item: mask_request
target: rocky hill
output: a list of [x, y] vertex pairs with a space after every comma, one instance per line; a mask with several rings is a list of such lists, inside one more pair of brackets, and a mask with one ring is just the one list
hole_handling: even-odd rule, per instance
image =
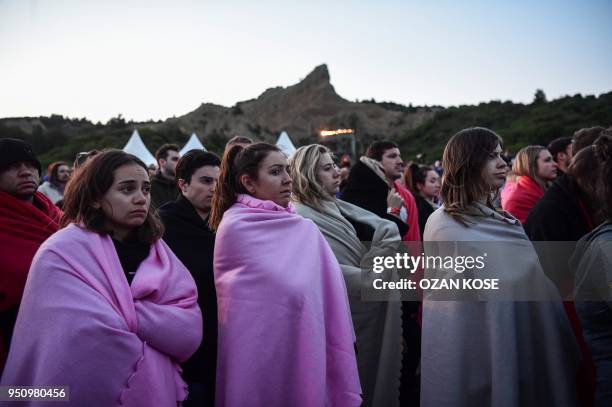
[[354, 127], [359, 139], [363, 141], [375, 138], [387, 137], [394, 138], [408, 130], [416, 127], [434, 115], [432, 109], [417, 109], [413, 112], [405, 111], [393, 111], [371, 103], [350, 102], [338, 95], [330, 81], [330, 76], [326, 65], [319, 65], [301, 82], [287, 88], [279, 87], [268, 89], [257, 98], [239, 103], [230, 108], [212, 104], [203, 104], [194, 111], [175, 119], [170, 119], [160, 126], [176, 126], [187, 133], [194, 131], [203, 139], [205, 144], [207, 139], [216, 135], [228, 137], [238, 134], [268, 140], [275, 140], [280, 132], [287, 131], [295, 142], [314, 142], [322, 129]]
[[195, 131], [207, 149], [220, 153], [228, 139], [235, 135], [249, 136], [256, 140], [274, 142], [281, 131], [287, 131], [297, 146], [320, 141], [319, 133], [321, 129], [352, 128], [356, 130], [357, 152], [362, 152], [373, 139], [389, 138], [399, 143], [405, 158], [409, 159], [420, 153], [427, 153], [430, 159], [439, 158], [446, 141], [457, 131], [463, 128], [477, 125], [491, 128], [499, 133], [513, 150], [529, 144], [546, 144], [553, 138], [570, 135], [577, 129], [594, 125], [610, 126], [612, 122], [612, 91], [598, 96], [580, 94], [547, 101], [543, 92], [539, 90], [532, 104], [493, 101], [475, 106], [443, 107], [412, 107], [389, 102], [378, 103], [374, 101], [351, 102], [338, 95], [330, 81], [330, 77], [326, 64], [317, 67], [304, 79], [295, 85], [268, 89], [255, 99], [240, 102], [230, 108], [206, 102], [186, 115], [155, 122], [126, 122], [120, 115], [104, 124], [91, 122], [86, 119], [69, 119], [61, 116], [14, 118], [0, 119], [0, 137], [14, 137], [29, 140], [45, 165], [54, 160], [72, 160], [77, 152], [108, 147], [123, 148], [134, 128], [138, 130], [148, 148], [153, 152], [163, 143], [172, 142], [182, 146]]

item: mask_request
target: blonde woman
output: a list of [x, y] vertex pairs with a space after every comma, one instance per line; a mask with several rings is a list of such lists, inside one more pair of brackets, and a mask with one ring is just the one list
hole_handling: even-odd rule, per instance
[[[357, 359], [365, 406], [397, 406], [399, 401], [399, 383], [401, 364], [401, 307], [399, 302], [366, 302], [361, 300], [361, 291], [362, 271], [359, 264], [374, 251], [379, 250], [383, 246], [401, 241], [396, 225], [352, 204], [335, 198], [341, 180], [339, 171], [328, 149], [320, 145], [309, 145], [298, 149], [290, 161], [290, 170], [293, 180], [293, 200], [298, 213], [316, 224], [329, 244], [341, 267], [346, 283], [353, 322], [357, 339]], [[364, 246], [363, 241], [372, 241], [371, 250]]]
[[531, 210], [535, 205], [543, 196], [548, 186], [557, 176], [557, 165], [549, 151], [544, 146], [526, 146], [518, 152], [511, 170], [517, 178], [515, 182], [508, 182], [502, 192], [502, 207], [518, 219], [522, 223], [524, 223]]

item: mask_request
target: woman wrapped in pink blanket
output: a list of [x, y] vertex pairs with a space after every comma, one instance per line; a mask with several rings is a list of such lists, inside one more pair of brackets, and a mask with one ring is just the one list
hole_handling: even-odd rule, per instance
[[298, 215], [289, 203], [292, 184], [286, 158], [275, 146], [259, 142], [246, 147], [234, 146], [225, 155], [210, 219], [210, 227], [217, 231], [214, 262], [215, 284], [217, 289], [219, 325], [216, 406], [313, 406], [357, 406], [361, 404], [360, 387], [354, 350], [354, 336], [343, 278], [338, 264], [326, 241], [312, 222]]
[[[181, 378], [178, 362], [184, 361], [197, 349], [202, 337], [202, 319], [197, 303], [196, 286], [190, 274], [160, 238], [162, 231], [160, 222], [149, 210], [149, 179], [145, 165], [136, 157], [117, 150], [108, 150], [93, 158], [68, 185], [64, 200], [65, 216], [62, 222], [65, 227], [51, 237], [41, 246], [32, 263], [1, 384], [15, 386], [69, 386], [69, 406], [174, 406], [186, 397], [186, 387]], [[47, 405], [44, 401], [30, 401], [26, 405]]]

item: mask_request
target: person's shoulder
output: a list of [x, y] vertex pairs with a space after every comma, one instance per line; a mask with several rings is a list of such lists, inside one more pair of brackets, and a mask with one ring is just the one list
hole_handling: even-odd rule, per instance
[[171, 201], [162, 205], [158, 208], [157, 209], [158, 214], [163, 218], [166, 217], [171, 217], [175, 216], [180, 209], [181, 209], [179, 203], [176, 201]]
[[235, 203], [224, 212], [220, 222], [217, 229], [217, 235], [223, 234], [233, 230], [234, 229], [238, 229], [242, 226], [239, 225], [244, 218], [244, 215], [242, 210], [247, 206], [239, 203]]
[[430, 216], [430, 218], [432, 222], [439, 223], [456, 222], [450, 214], [445, 211], [443, 206], [440, 206], [439, 208], [434, 211], [433, 212]]
[[538, 223], [543, 219], [555, 219], [564, 217], [569, 215], [571, 211], [569, 207], [572, 204], [566, 200], [560, 199], [554, 199], [550, 196], [548, 196], [539, 200], [533, 207], [526, 218], [524, 224], [526, 225], [534, 222]]
[[431, 213], [426, 223], [424, 233], [423, 240], [460, 240], [459, 237], [465, 232], [467, 228], [456, 220], [453, 216], [444, 210], [444, 207], [440, 207]]
[[583, 241], [612, 241], [612, 222], [605, 222], [584, 236], [579, 240]]
[[567, 174], [563, 174], [555, 179], [555, 180], [546, 191], [544, 195], [540, 201], [548, 202], [552, 202], [567, 201], [568, 198], [572, 198], [573, 194], [570, 179]]
[[160, 173], [155, 173], [150, 179], [152, 185], [164, 185], [164, 186], [169, 183], [168, 182], [167, 179], [163, 177]]
[[78, 252], [78, 247], [87, 246], [95, 243], [91, 238], [98, 234], [95, 232], [89, 231], [73, 223], [72, 223], [67, 226], [59, 230], [49, 237], [41, 246], [40, 250], [48, 249], [55, 250], [62, 250], [66, 249], [71, 252]]
[[373, 180], [379, 178], [374, 171], [361, 161], [358, 161], [351, 169], [348, 176], [346, 180], [347, 186], [356, 183], [364, 183], [369, 180]]
[[49, 189], [51, 187], [51, 183], [48, 181], [44, 181], [43, 183], [39, 185], [38, 190], [39, 191], [45, 191]]

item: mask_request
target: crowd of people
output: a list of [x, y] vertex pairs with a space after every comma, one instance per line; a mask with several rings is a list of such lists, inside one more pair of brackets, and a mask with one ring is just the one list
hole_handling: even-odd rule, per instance
[[[430, 166], [404, 162], [397, 143], [374, 141], [354, 164], [337, 160], [327, 147], [316, 144], [301, 147], [289, 158], [275, 146], [238, 136], [229, 141], [222, 157], [199, 149], [180, 155], [178, 145], [166, 144], [157, 149], [155, 172], [134, 155], [112, 149], [79, 153], [72, 168], [65, 162], [52, 162], [43, 181], [41, 163], [26, 141], [0, 138], [0, 385], [5, 386], [69, 386], [69, 406], [475, 406], [577, 406], [612, 405], [612, 190], [612, 129], [587, 128], [543, 146], [526, 146], [512, 158], [503, 153], [503, 139], [490, 129], [476, 127], [459, 131], [447, 142], [442, 160]], [[402, 246], [413, 252], [428, 251], [427, 242], [454, 242], [478, 253], [478, 241], [512, 246], [513, 262], [493, 262], [488, 269], [512, 295], [536, 286], [547, 300], [531, 301], [405, 299], [391, 291], [384, 301], [364, 300], [363, 287], [377, 276], [364, 266], [374, 256]], [[561, 252], [536, 249], [533, 241], [570, 242], [572, 249]], [[440, 244], [440, 254], [452, 256], [456, 250]], [[43, 401], [30, 400], [23, 405], [37, 405]]]

